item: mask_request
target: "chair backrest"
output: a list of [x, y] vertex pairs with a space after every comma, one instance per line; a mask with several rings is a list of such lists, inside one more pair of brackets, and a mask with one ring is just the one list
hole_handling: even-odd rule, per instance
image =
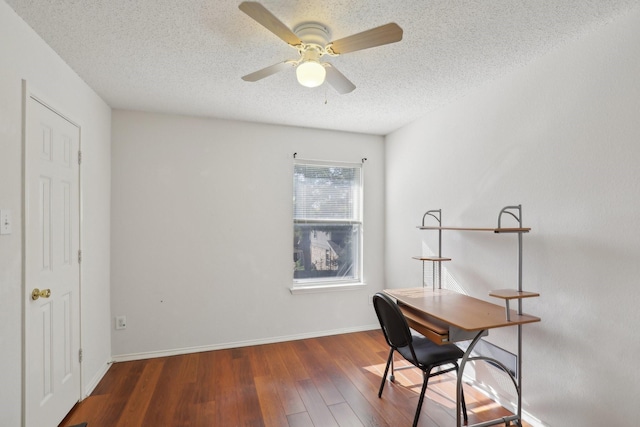
[[411, 345], [412, 341], [412, 336], [406, 320], [396, 303], [387, 295], [379, 292], [374, 295], [373, 300], [373, 304], [379, 321], [387, 342], [391, 347], [399, 348]]

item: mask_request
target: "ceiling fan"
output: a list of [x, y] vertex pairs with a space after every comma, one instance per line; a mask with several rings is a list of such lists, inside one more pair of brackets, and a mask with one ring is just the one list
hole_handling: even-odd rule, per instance
[[298, 82], [303, 86], [314, 87], [321, 85], [325, 80], [340, 94], [345, 94], [354, 90], [356, 86], [329, 62], [321, 62], [320, 58], [325, 55], [333, 56], [397, 42], [402, 39], [403, 29], [394, 23], [390, 23], [334, 41], [329, 42], [329, 32], [325, 26], [316, 22], [307, 22], [299, 25], [292, 31], [263, 6], [257, 2], [250, 2], [244, 1], [238, 8], [299, 52], [299, 58], [284, 61], [262, 69], [242, 77], [246, 81], [255, 82], [291, 67], [295, 67]]

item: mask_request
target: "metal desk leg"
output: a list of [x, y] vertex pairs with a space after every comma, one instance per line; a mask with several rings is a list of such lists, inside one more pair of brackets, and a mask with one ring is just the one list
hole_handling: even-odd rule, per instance
[[456, 392], [456, 415], [457, 427], [462, 427], [462, 421], [461, 412], [462, 410], [461, 406], [462, 392], [462, 379], [465, 366], [475, 346], [480, 339], [485, 334], [486, 330], [481, 330], [472, 341], [462, 357], [457, 375]]
[[[471, 427], [483, 427], [501, 424], [509, 425], [511, 421], [516, 422], [518, 426], [522, 426], [521, 419], [521, 375], [518, 375], [517, 381], [506, 366], [499, 361], [489, 357], [482, 356], [470, 357], [474, 347], [483, 335], [484, 331], [480, 331], [472, 341], [464, 354], [459, 367], [459, 371], [457, 376], [456, 391], [456, 412], [457, 427], [461, 427], [461, 409], [462, 387], [462, 380], [464, 368], [467, 362], [478, 360], [489, 361], [504, 371], [510, 378], [517, 393], [518, 406], [516, 414], [489, 421], [479, 423], [468, 426]], [[520, 372], [520, 356], [519, 359], [518, 370]]]

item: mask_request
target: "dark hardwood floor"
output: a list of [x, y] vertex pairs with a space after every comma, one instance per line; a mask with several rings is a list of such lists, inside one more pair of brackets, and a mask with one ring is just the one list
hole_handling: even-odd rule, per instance
[[[396, 383], [387, 383], [381, 399], [376, 397], [389, 350], [380, 331], [369, 331], [288, 342], [119, 363], [113, 365], [91, 395], [77, 405], [59, 426], [66, 427], [86, 422], [88, 427], [199, 427], [272, 426], [276, 427], [375, 426], [400, 427], [412, 424], [421, 384], [421, 372], [415, 369], [396, 371]], [[449, 374], [431, 379], [419, 423], [423, 427], [447, 427], [455, 425], [455, 376]], [[482, 394], [465, 386], [465, 393], [471, 424], [510, 414]]]

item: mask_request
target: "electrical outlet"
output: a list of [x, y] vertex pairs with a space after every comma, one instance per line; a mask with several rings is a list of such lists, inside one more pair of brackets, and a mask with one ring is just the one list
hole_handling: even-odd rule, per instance
[[117, 330], [121, 330], [126, 329], [126, 316], [117, 316], [116, 319], [115, 329]]

